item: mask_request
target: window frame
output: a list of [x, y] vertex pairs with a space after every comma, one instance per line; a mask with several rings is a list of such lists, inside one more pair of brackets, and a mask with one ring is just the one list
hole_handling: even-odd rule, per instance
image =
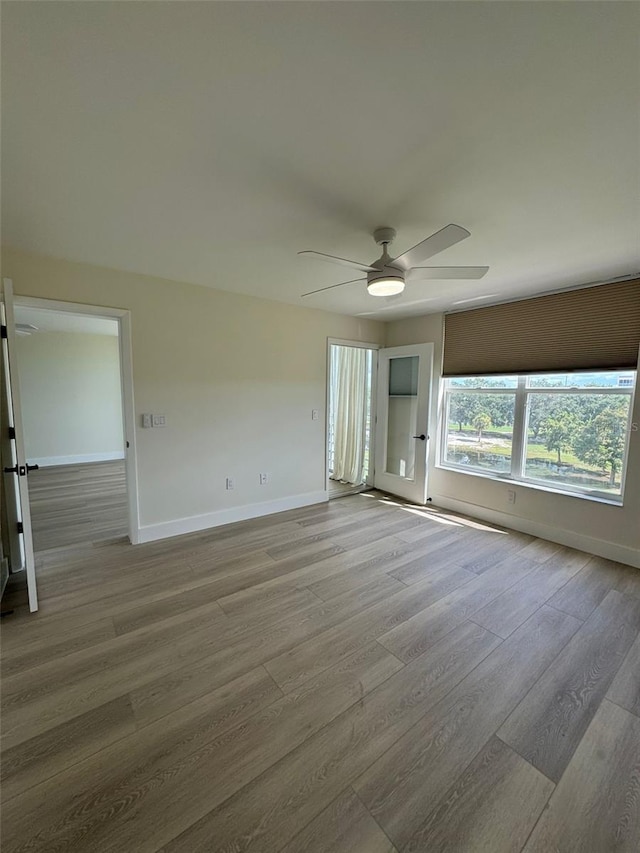
[[[528, 380], [538, 374], [518, 374], [516, 387], [499, 387], [479, 388], [460, 386], [452, 386], [451, 382], [462, 377], [442, 378], [443, 389], [439, 436], [439, 449], [437, 467], [474, 476], [515, 483], [532, 488], [564, 494], [570, 496], [597, 500], [619, 506], [623, 505], [627, 473], [629, 448], [635, 392], [637, 383], [637, 371], [634, 371], [632, 386], [568, 387], [530, 387]], [[630, 397], [625, 441], [624, 462], [621, 471], [620, 494], [613, 494], [609, 492], [545, 480], [525, 475], [528, 435], [529, 401], [534, 394], [591, 395], [625, 396]], [[446, 459], [449, 425], [450, 397], [456, 394], [514, 394], [514, 418], [511, 451], [511, 468], [509, 472], [490, 471], [455, 463]], [[463, 378], [480, 379], [488, 377], [474, 376]], [[584, 373], [598, 373], [595, 369]], [[559, 377], [567, 374], [558, 372]]]

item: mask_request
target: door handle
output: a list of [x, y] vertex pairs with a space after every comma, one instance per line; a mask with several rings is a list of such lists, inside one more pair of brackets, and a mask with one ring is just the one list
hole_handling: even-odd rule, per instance
[[32, 470], [39, 470], [39, 465], [30, 465], [18, 465], [11, 467], [4, 467], [4, 472], [17, 474], [22, 477], [27, 475], [28, 472]]
[[414, 435], [413, 438], [415, 439], [419, 439], [423, 441], [426, 440], [426, 436], [425, 434], [421, 434], [419, 435]]

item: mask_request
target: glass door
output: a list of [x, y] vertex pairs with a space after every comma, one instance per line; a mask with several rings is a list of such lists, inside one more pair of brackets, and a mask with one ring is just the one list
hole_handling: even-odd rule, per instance
[[432, 378], [432, 343], [379, 350], [377, 410], [375, 487], [419, 504], [425, 504], [427, 494], [427, 458], [429, 438], [429, 412]]

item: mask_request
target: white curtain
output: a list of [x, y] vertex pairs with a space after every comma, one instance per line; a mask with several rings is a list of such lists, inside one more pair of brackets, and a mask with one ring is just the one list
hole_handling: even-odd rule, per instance
[[330, 478], [359, 486], [364, 480], [363, 468], [364, 462], [367, 404], [368, 375], [367, 350], [363, 348], [339, 346], [332, 346], [330, 404], [333, 433], [333, 462]]

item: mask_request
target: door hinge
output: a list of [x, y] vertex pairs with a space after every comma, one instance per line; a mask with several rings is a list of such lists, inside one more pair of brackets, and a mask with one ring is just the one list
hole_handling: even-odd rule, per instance
[[22, 522], [17, 522], [17, 531], [19, 534], [23, 534], [24, 532], [24, 526]]
[[11, 426], [9, 427], [8, 428], [8, 438], [15, 441], [16, 435], [15, 427]]
[[0, 336], [3, 340], [7, 338], [7, 326], [3, 324], [0, 328], [1, 328], [1, 332]]

